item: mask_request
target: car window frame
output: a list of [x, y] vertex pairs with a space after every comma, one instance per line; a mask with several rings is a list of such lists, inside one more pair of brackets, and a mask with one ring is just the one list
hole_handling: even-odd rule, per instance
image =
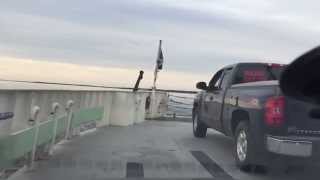
[[223, 75], [224, 69], [219, 69], [221, 70], [217, 71], [209, 82], [208, 87], [208, 91], [212, 91], [220, 89], [220, 86], [222, 81], [220, 80], [220, 81], [217, 87], [215, 88], [214, 84], [218, 82], [220, 78], [221, 79], [223, 78]]
[[[219, 89], [224, 89], [228, 88], [228, 87], [233, 80], [232, 76], [233, 70], [232, 72], [233, 68], [227, 68], [225, 69], [224, 69], [222, 77], [222, 79], [219, 85]], [[222, 86], [222, 82], [223, 82], [227, 73], [230, 73], [228, 74], [232, 77], [228, 79], [227, 82], [226, 87], [223, 88]]]

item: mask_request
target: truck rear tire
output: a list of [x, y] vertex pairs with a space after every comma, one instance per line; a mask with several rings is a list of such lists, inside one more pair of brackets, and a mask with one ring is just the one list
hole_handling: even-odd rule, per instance
[[247, 121], [241, 121], [238, 125], [235, 132], [235, 139], [234, 152], [236, 164], [241, 170], [246, 171], [250, 170], [252, 166], [251, 162], [250, 162], [252, 158], [253, 148], [252, 140], [250, 131], [249, 124]]
[[207, 132], [207, 126], [202, 122], [201, 121], [199, 118], [198, 112], [195, 110], [192, 117], [193, 121], [193, 133], [195, 137], [202, 138], [206, 136]]

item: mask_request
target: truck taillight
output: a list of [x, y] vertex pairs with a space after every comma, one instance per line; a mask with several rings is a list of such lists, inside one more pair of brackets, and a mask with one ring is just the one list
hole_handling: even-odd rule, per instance
[[285, 104], [285, 100], [284, 96], [274, 96], [276, 97], [272, 97], [268, 98], [265, 104], [265, 114], [264, 121], [265, 119], [265, 124], [270, 127], [276, 127], [274, 128], [281, 127], [284, 123], [285, 119], [284, 114]]

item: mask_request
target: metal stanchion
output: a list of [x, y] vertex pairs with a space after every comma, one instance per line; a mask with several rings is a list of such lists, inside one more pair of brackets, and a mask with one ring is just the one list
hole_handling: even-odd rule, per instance
[[74, 101], [70, 100], [67, 103], [66, 109], [67, 115], [67, 124], [65, 136], [65, 139], [68, 139], [66, 140], [70, 139], [70, 133], [71, 127], [72, 115], [73, 111], [72, 113], [72, 107], [74, 103]]
[[53, 134], [50, 147], [49, 154], [50, 155], [54, 154], [53, 153], [53, 148], [55, 144], [57, 134], [58, 120], [57, 112], [58, 112], [60, 106], [59, 103], [56, 102], [52, 104], [52, 109], [51, 113], [53, 117], [54, 124], [53, 129]]
[[39, 124], [38, 115], [41, 107], [35, 106], [31, 109], [31, 116], [29, 121], [33, 123], [33, 125], [35, 128], [35, 132], [33, 142], [33, 146], [30, 159], [28, 165], [27, 165], [29, 170], [32, 170], [34, 167], [35, 156], [36, 156], [37, 145], [39, 130]]

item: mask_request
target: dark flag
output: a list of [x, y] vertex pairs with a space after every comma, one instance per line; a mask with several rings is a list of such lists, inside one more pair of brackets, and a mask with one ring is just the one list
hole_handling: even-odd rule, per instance
[[153, 94], [156, 88], [156, 83], [157, 77], [159, 70], [162, 70], [163, 68], [163, 61], [164, 59], [162, 49], [162, 40], [160, 40], [159, 43], [158, 53], [155, 67], [154, 75], [153, 88], [152, 86], [153, 92], [152, 90]]
[[162, 49], [162, 40], [160, 40], [158, 53], [157, 62], [157, 68], [158, 70], [162, 70], [163, 66], [163, 61], [164, 59]]

